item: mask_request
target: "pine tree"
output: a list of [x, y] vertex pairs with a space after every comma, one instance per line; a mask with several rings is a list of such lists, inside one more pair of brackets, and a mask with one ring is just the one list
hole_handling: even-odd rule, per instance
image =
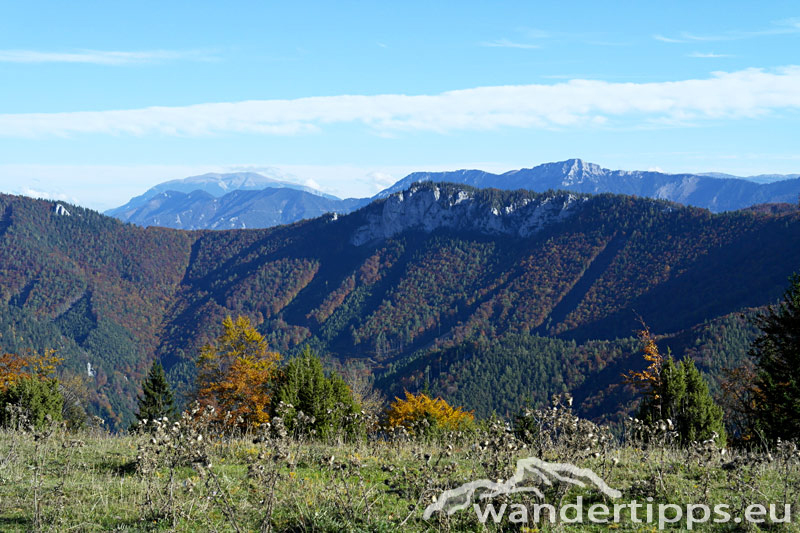
[[136, 414], [137, 422], [131, 425], [131, 430], [136, 429], [142, 421], [158, 419], [165, 417], [171, 417], [174, 413], [174, 396], [171, 387], [166, 378], [165, 373], [160, 361], [156, 360], [152, 365], [147, 377], [142, 385], [143, 393], [138, 399], [138, 411]]
[[726, 439], [726, 433], [724, 425], [722, 408], [715, 403], [709, 391], [708, 384], [691, 359], [684, 359], [681, 363], [685, 384], [685, 390], [682, 402], [681, 415], [678, 419], [678, 429], [684, 443], [687, 444], [693, 441], [700, 441], [712, 438], [713, 434], [718, 434], [717, 443], [724, 446]]
[[[357, 438], [363, 431], [363, 426], [357, 415], [361, 410], [350, 389], [340, 375], [334, 372], [326, 376], [321, 361], [307, 345], [301, 355], [291, 360], [279, 372], [276, 378], [275, 390], [271, 405], [272, 416], [282, 416], [287, 428], [298, 434], [313, 435], [319, 438], [327, 438], [339, 435], [349, 439]], [[301, 411], [306, 418], [303, 424], [298, 424], [298, 416]]]
[[724, 445], [727, 438], [723, 418], [723, 411], [714, 401], [709, 391], [708, 384], [690, 358], [677, 363], [668, 350], [666, 356], [661, 356], [654, 337], [645, 324], [639, 334], [643, 347], [644, 359], [651, 364], [641, 372], [632, 371], [623, 375], [626, 383], [634, 385], [644, 394], [637, 417], [649, 423], [670, 420], [678, 434], [680, 443], [686, 445], [692, 442], [710, 439], [717, 435], [716, 442], [720, 445]]
[[795, 438], [800, 432], [800, 275], [794, 274], [790, 279], [790, 287], [785, 291], [783, 301], [776, 307], [769, 308], [767, 312], [756, 319], [756, 323], [762, 331], [762, 335], [755, 340], [749, 352], [756, 362], [757, 375], [755, 395], [760, 402], [756, 406], [756, 430], [769, 439], [784, 438]]
[[681, 414], [682, 401], [686, 394], [687, 386], [685, 373], [681, 364], [676, 365], [674, 360], [670, 355], [664, 361], [660, 371], [660, 383], [656, 390], [656, 399], [658, 407], [660, 411], [660, 419], [668, 419], [677, 421]]

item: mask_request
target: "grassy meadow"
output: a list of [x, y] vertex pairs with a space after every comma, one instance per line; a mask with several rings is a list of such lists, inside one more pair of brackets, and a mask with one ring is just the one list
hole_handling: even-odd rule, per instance
[[[771, 453], [731, 451], [707, 442], [684, 448], [671, 444], [669, 433], [655, 429], [646, 435], [629, 426], [623, 439], [554, 407], [549, 432], [526, 437], [501, 421], [485, 422], [473, 431], [416, 438], [406, 432], [382, 432], [355, 442], [318, 442], [289, 435], [276, 422], [258, 432], [217, 438], [203, 421], [185, 416], [178, 422], [159, 423], [151, 432], [135, 435], [112, 435], [96, 429], [72, 432], [57, 426], [46, 430], [1, 430], [0, 435], [0, 530], [7, 531], [563, 531], [656, 530], [657, 524], [632, 523], [628, 517], [619, 524], [576, 525], [559, 522], [521, 525], [508, 522], [482, 524], [472, 507], [449, 515], [439, 512], [426, 522], [422, 511], [446, 490], [477, 479], [506, 480], [513, 474], [517, 459], [533, 456], [552, 462], [568, 462], [590, 469], [623, 495], [620, 501], [684, 504], [729, 504], [732, 516], [739, 516], [749, 504], [788, 503], [800, 510], [800, 460], [795, 446], [785, 443]], [[604, 501], [604, 496], [589, 484], [583, 488], [565, 483], [540, 483], [543, 499], [525, 492], [494, 498], [494, 504], [573, 503], [580, 494], [587, 505]], [[800, 531], [796, 517], [791, 524], [694, 524], [697, 531]], [[685, 531], [685, 523], [664, 527]]]

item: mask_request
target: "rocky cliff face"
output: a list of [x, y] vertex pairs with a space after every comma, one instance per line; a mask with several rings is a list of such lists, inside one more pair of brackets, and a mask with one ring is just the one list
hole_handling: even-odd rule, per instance
[[357, 246], [392, 237], [407, 230], [420, 230], [428, 233], [441, 228], [457, 230], [470, 230], [492, 235], [511, 235], [527, 237], [539, 231], [548, 225], [563, 219], [573, 213], [586, 198], [562, 191], [551, 195], [531, 195], [503, 205], [483, 198], [477, 198], [475, 190], [455, 189], [434, 184], [418, 184], [407, 190], [390, 195], [385, 201], [377, 203], [367, 209], [365, 215], [366, 223], [355, 230], [349, 242]]

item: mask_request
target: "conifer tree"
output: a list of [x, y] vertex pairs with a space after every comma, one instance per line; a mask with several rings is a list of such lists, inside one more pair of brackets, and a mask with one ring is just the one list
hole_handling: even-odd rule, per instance
[[165, 373], [160, 361], [156, 360], [152, 365], [147, 377], [142, 385], [143, 392], [141, 396], [138, 396], [138, 411], [136, 414], [137, 422], [132, 425], [131, 429], [135, 428], [144, 420], [152, 420], [164, 417], [171, 417], [174, 413], [174, 396], [170, 385], [166, 378]]
[[661, 368], [660, 373], [660, 381], [656, 391], [657, 404], [661, 412], [659, 418], [666, 419], [677, 420], [680, 415], [682, 401], [686, 394], [687, 386], [685, 373], [681, 364], [676, 364], [673, 358], [668, 355]]
[[40, 354], [35, 351], [22, 356], [15, 354], [3, 354], [0, 358], [0, 426], [5, 427], [12, 426], [19, 423], [16, 412], [7, 408], [13, 406], [19, 408], [28, 420], [37, 428], [45, 427], [49, 416], [52, 421], [58, 421], [62, 419], [63, 398], [59, 388], [59, 382], [55, 374], [56, 367], [63, 360], [56, 355], [55, 350], [49, 349]]
[[671, 356], [667, 356], [661, 368], [659, 381], [652, 394], [645, 399], [640, 408], [639, 418], [651, 423], [660, 420], [671, 420], [682, 444], [686, 445], [692, 442], [710, 439], [717, 433], [716, 443], [723, 445], [726, 441], [722, 409], [714, 401], [706, 381], [691, 359], [687, 359], [676, 363]]
[[756, 363], [757, 376], [754, 394], [758, 399], [756, 410], [756, 430], [769, 439], [785, 438], [796, 438], [800, 431], [800, 275], [795, 274], [791, 277], [789, 288], [785, 291], [783, 301], [776, 307], [769, 308], [767, 312], [756, 319], [756, 323], [763, 332], [754, 342], [750, 352]]
[[725, 444], [727, 438], [724, 426], [722, 409], [714, 401], [709, 391], [708, 384], [690, 358], [677, 363], [669, 352], [665, 356], [661, 356], [654, 337], [645, 324], [639, 334], [644, 346], [644, 357], [650, 364], [644, 371], [638, 372], [632, 371], [624, 375], [626, 383], [636, 386], [645, 395], [639, 409], [638, 417], [646, 422], [671, 421], [678, 434], [681, 445], [686, 445], [694, 441], [711, 439], [716, 434], [716, 442], [721, 445]]
[[[272, 416], [282, 416], [287, 428], [298, 433], [313, 431], [313, 435], [320, 438], [327, 438], [338, 434], [350, 439], [358, 437], [364, 428], [357, 415], [361, 410], [350, 389], [340, 375], [335, 372], [326, 375], [321, 361], [307, 345], [301, 355], [291, 360], [279, 372], [276, 378], [275, 390], [271, 405]], [[305, 427], [299, 427], [298, 418], [300, 411], [306, 418]]]
[[717, 442], [724, 446], [726, 439], [726, 433], [724, 425], [722, 408], [716, 404], [711, 395], [707, 382], [695, 365], [694, 361], [690, 359], [684, 359], [681, 363], [683, 370], [685, 385], [681, 417], [678, 418], [678, 424], [679, 432], [684, 443], [689, 443], [693, 441], [700, 441], [712, 438], [714, 433], [718, 434]]

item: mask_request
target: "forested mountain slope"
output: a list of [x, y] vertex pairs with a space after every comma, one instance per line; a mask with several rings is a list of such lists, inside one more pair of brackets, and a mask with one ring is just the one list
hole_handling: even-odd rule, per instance
[[[378, 384], [391, 393], [425, 386], [480, 412], [513, 413], [525, 400], [540, 401], [556, 390], [578, 391], [588, 413], [597, 417], [619, 408], [619, 399], [607, 389], [626, 368], [640, 363], [632, 337], [640, 315], [656, 333], [669, 335], [677, 350], [706, 361], [705, 370], [719, 373], [721, 358], [739, 359], [752, 332], [733, 318], [739, 310], [771, 304], [780, 297], [790, 272], [800, 269], [800, 214], [788, 210], [712, 214], [705, 210], [634, 197], [553, 192], [478, 190], [463, 185], [423, 183], [346, 215], [324, 217], [263, 230], [187, 231], [137, 227], [67, 204], [68, 215], [58, 215], [54, 203], [0, 195], [0, 347], [7, 350], [54, 346], [66, 357], [69, 371], [85, 373], [88, 361], [96, 371], [91, 383], [96, 411], [119, 425], [129, 418], [137, 385], [153, 357], [162, 357], [171, 379], [187, 392], [198, 346], [215, 335], [225, 314], [247, 314], [266, 333], [273, 347], [288, 354], [305, 343], [330, 356], [330, 362], [376, 373]], [[715, 319], [743, 334], [713, 335]], [[717, 353], [725, 343], [731, 344], [727, 355]]]

